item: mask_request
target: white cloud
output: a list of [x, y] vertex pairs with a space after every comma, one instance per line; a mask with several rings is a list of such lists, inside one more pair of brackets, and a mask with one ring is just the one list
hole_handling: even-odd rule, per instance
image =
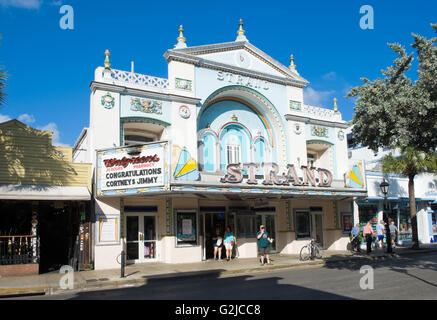
[[318, 91], [311, 88], [305, 88], [304, 91], [304, 103], [308, 105], [316, 106], [320, 106], [321, 108], [324, 104], [328, 104], [331, 103], [332, 105], [332, 100], [334, 97], [336, 91], [335, 90], [325, 91]]
[[36, 129], [47, 131], [51, 131], [53, 132], [52, 137], [52, 144], [58, 146], [68, 146], [68, 145], [61, 142], [60, 141], [60, 133], [56, 124], [57, 123], [51, 122], [46, 125], [41, 127], [39, 127]]
[[29, 9], [39, 9], [42, 3], [42, 0], [0, 0], [0, 4], [5, 7], [15, 7]]
[[36, 122], [35, 121], [35, 119], [33, 115], [25, 114], [23, 114], [21, 115], [16, 119], [22, 122], [28, 123], [28, 124]]
[[6, 122], [11, 120], [11, 118], [7, 115], [0, 114], [0, 123]]
[[331, 72], [330, 72], [322, 76], [322, 79], [325, 80], [335, 80], [337, 78], [337, 74], [333, 71]]

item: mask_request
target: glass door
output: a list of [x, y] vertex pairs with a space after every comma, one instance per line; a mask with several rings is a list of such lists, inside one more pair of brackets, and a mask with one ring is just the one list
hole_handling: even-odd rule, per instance
[[152, 260], [156, 259], [156, 244], [157, 240], [156, 235], [156, 216], [143, 216], [143, 227], [144, 233], [142, 243], [142, 251], [141, 256], [143, 261]]
[[323, 226], [322, 221], [323, 213], [313, 213], [311, 214], [312, 220], [312, 237], [322, 248], [323, 246]]
[[157, 260], [157, 220], [156, 215], [136, 214], [128, 214], [126, 217], [126, 258], [129, 263], [138, 263]]
[[275, 216], [273, 215], [265, 215], [264, 218], [265, 221], [264, 224], [269, 234], [270, 238], [272, 238], [275, 240], [271, 245], [271, 249], [272, 251], [276, 251], [276, 243], [277, 241], [275, 227]]
[[129, 262], [137, 262], [139, 259], [139, 243], [140, 239], [139, 224], [139, 216], [126, 216], [126, 260]]

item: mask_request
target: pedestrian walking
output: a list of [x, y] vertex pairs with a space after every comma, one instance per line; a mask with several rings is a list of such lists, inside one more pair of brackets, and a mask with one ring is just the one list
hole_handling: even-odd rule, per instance
[[230, 261], [232, 258], [232, 253], [233, 247], [236, 243], [236, 238], [233, 234], [230, 227], [228, 226], [225, 233], [224, 238], [224, 243], [226, 251], [226, 255], [227, 261]]
[[361, 252], [360, 245], [361, 245], [359, 237], [360, 229], [360, 224], [358, 223], [352, 228], [351, 233], [352, 238], [351, 242], [352, 248], [352, 250], [353, 252], [356, 247], [357, 251], [357, 252]]
[[258, 246], [258, 251], [260, 255], [261, 261], [261, 263], [262, 267], [265, 263], [265, 257], [267, 260], [267, 265], [271, 265], [269, 253], [269, 245], [274, 241], [269, 236], [265, 229], [265, 225], [260, 225], [260, 230], [257, 234]]
[[373, 230], [372, 224], [372, 220], [369, 220], [363, 230], [363, 236], [365, 237], [367, 246], [367, 254], [370, 254], [371, 250], [372, 240], [372, 238], [375, 233]]
[[376, 228], [377, 230], [377, 239], [376, 243], [378, 247], [378, 243], [380, 243], [380, 247], [383, 248], [384, 246], [384, 242], [385, 228], [385, 224], [383, 220], [380, 220], [379, 223]]
[[217, 253], [218, 255], [218, 260], [221, 261], [221, 255], [223, 240], [222, 235], [220, 232], [220, 228], [218, 227], [216, 227], [216, 232], [212, 239], [214, 242], [213, 241], [214, 251], [214, 260], [217, 260]]
[[399, 232], [399, 231], [394, 222], [395, 221], [391, 221], [391, 222], [389, 226], [391, 241], [393, 249], [395, 246], [395, 241], [396, 237]]

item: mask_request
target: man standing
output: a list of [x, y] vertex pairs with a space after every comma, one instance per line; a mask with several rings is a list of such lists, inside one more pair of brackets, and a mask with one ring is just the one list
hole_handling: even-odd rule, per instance
[[351, 239], [352, 250], [353, 252], [356, 247], [357, 251], [357, 252], [361, 252], [360, 245], [359, 235], [360, 229], [360, 225], [358, 222], [353, 228], [351, 231], [352, 241]]
[[384, 246], [384, 241], [385, 225], [383, 220], [381, 220], [377, 226], [376, 228], [377, 230], [377, 245], [379, 241], [380, 243], [381, 248], [385, 247]]
[[268, 265], [271, 265], [269, 254], [268, 250], [269, 244], [273, 242], [273, 239], [270, 238], [265, 230], [265, 226], [261, 224], [260, 229], [260, 230], [257, 234], [258, 246], [258, 250], [261, 257], [261, 263], [262, 267], [265, 263], [265, 261], [264, 257], [266, 256]]

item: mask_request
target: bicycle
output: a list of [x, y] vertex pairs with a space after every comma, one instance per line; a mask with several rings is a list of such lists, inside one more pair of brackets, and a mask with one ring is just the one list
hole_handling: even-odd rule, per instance
[[305, 261], [310, 260], [308, 259], [314, 260], [315, 258], [320, 259], [322, 258], [321, 251], [321, 249], [317, 243], [314, 239], [311, 239], [311, 242], [303, 247], [302, 248], [300, 252], [300, 259], [301, 261]]

